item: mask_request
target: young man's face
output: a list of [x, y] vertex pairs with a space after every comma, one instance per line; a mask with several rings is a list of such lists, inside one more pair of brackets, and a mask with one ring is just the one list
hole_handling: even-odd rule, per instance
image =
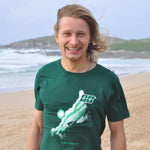
[[62, 57], [64, 60], [75, 61], [83, 61], [87, 59], [87, 54], [86, 54], [88, 46], [90, 42], [90, 32], [89, 27], [86, 21], [82, 19], [78, 18], [67, 17], [63, 17], [60, 22], [60, 24], [58, 34], [55, 33], [56, 40], [59, 45], [62, 52]]

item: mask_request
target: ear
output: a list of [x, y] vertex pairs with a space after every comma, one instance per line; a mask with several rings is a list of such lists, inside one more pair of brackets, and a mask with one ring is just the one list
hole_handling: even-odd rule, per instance
[[55, 31], [55, 38], [57, 43], [59, 43], [58, 35]]

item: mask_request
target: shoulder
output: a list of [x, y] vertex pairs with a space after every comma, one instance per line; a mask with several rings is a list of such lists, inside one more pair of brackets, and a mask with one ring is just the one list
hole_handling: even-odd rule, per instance
[[56, 61], [51, 62], [45, 65], [39, 69], [37, 74], [39, 74], [47, 72], [47, 73], [52, 71], [53, 69], [54, 71], [57, 67], [58, 61], [60, 60], [56, 60]]
[[46, 80], [48, 78], [55, 76], [55, 75], [57, 72], [57, 65], [59, 60], [55, 60], [57, 61], [54, 61], [45, 65], [39, 69], [36, 75], [35, 82], [35, 84], [40, 84], [38, 83], [43, 82], [43, 80]]
[[112, 71], [109, 69], [99, 64], [97, 64], [97, 69], [99, 76], [100, 76], [105, 80], [109, 81], [113, 81], [114, 82], [119, 80], [119, 78], [117, 74], [113, 71]]

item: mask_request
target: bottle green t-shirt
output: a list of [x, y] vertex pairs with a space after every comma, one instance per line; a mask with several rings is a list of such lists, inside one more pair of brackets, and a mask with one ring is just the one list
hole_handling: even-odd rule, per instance
[[104, 130], [105, 126], [105, 118], [112, 122], [122, 120], [129, 117], [129, 113], [123, 91], [118, 78], [114, 73], [102, 66], [97, 64], [96, 67], [91, 70], [84, 73], [75, 73], [69, 72], [64, 69], [61, 64], [61, 60], [56, 61], [48, 64], [43, 67], [38, 71], [35, 82], [35, 96], [36, 98], [35, 109], [43, 111], [43, 124], [44, 132], [40, 150], [101, 150], [101, 141], [100, 137]]

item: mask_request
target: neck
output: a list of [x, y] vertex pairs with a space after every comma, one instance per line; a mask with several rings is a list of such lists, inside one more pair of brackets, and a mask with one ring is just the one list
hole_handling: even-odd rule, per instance
[[90, 62], [87, 58], [85, 61], [76, 61], [64, 60], [62, 57], [61, 63], [64, 69], [67, 71], [75, 73], [81, 73], [86, 72], [92, 69], [96, 66], [96, 63], [94, 63]]

